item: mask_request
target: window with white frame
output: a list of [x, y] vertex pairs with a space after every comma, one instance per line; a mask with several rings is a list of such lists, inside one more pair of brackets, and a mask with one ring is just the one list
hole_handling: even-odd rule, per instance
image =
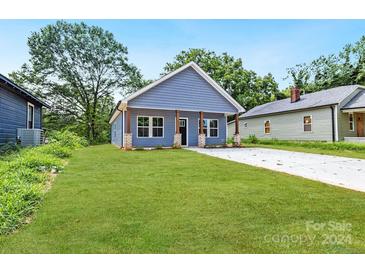
[[270, 121], [265, 121], [264, 126], [264, 130], [265, 134], [270, 134], [271, 132], [271, 126]]
[[137, 136], [140, 137], [149, 137], [149, 125], [150, 125], [149, 121], [149, 117], [147, 116], [139, 116], [137, 119]]
[[349, 129], [350, 131], [354, 131], [354, 117], [353, 113], [349, 113]]
[[152, 117], [152, 137], [163, 137], [163, 118], [161, 117]]
[[304, 131], [307, 132], [311, 132], [312, 130], [312, 116], [304, 116], [303, 120], [304, 124]]
[[[218, 137], [218, 128], [219, 122], [218, 124], [218, 119], [203, 119], [203, 131], [206, 137]], [[199, 134], [200, 132], [200, 119], [198, 119], [198, 125], [199, 123], [198, 129]]]
[[34, 127], [34, 105], [30, 103], [28, 103], [27, 108], [27, 128], [29, 129], [33, 129]]
[[142, 116], [138, 116], [137, 119], [137, 136], [141, 138], [146, 137], [163, 137], [164, 124], [164, 120], [163, 117]]

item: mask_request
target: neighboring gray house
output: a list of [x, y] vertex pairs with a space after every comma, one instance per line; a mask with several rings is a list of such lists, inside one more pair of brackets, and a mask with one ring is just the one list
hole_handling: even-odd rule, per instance
[[[227, 115], [236, 115], [238, 129], [238, 113], [245, 111], [234, 99], [213, 80], [196, 64], [192, 62], [172, 72], [129, 96], [118, 103], [110, 118], [111, 130], [111, 142], [117, 146], [127, 149], [134, 147], [150, 147], [159, 146], [168, 147], [217, 145], [226, 143], [227, 135]], [[238, 142], [239, 132], [235, 137]]]
[[18, 142], [24, 145], [35, 145], [41, 143], [43, 138], [42, 123], [42, 107], [49, 107], [49, 106], [37, 98], [28, 91], [16, 84], [6, 77], [0, 74], [0, 144], [11, 142], [13, 143]]
[[[284, 140], [309, 140], [332, 141], [365, 141], [364, 135], [365, 91], [365, 87], [357, 85], [352, 85], [348, 86], [342, 86], [300, 96], [299, 88], [291, 90], [291, 98], [276, 101], [258, 106], [250, 110], [239, 117], [240, 132], [242, 138], [246, 138], [250, 135], [254, 135], [259, 138], [274, 138]], [[232, 136], [234, 131], [234, 123], [229, 123], [229, 136]]]

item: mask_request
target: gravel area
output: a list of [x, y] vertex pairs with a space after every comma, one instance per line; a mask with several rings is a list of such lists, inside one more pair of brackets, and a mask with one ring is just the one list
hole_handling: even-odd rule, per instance
[[187, 149], [204, 154], [220, 158], [264, 168], [299, 176], [329, 184], [351, 189], [365, 192], [365, 160], [342, 157], [289, 151], [261, 148], [227, 148], [207, 149], [194, 147]]

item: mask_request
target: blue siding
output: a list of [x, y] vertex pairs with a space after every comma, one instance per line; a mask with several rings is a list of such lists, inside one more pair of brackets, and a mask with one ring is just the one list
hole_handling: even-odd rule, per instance
[[[17, 128], [26, 128], [27, 112], [27, 100], [14, 93], [4, 89], [0, 87], [0, 143], [15, 142], [16, 140], [16, 134]], [[41, 114], [40, 105], [33, 102], [31, 102], [34, 106], [34, 128], [41, 128]]]
[[164, 109], [175, 110], [175, 109], [182, 110], [200, 111], [209, 112], [236, 113], [237, 109], [224, 97], [217, 91], [191, 67], [189, 67], [153, 88], [128, 102], [128, 106], [134, 108]]
[[[145, 147], [163, 146], [168, 147], [172, 146], [175, 132], [175, 111], [165, 110], [141, 109], [131, 109], [131, 122], [132, 140], [133, 146], [138, 147], [138, 146]], [[149, 137], [145, 138], [141, 138], [137, 137], [137, 116], [157, 116], [164, 117], [164, 137], [158, 138], [157, 137], [151, 138]], [[179, 113], [181, 117], [188, 118], [188, 146], [198, 146], [198, 128], [199, 112], [191, 112], [183, 111]], [[226, 141], [226, 118], [224, 114], [218, 113], [204, 113], [204, 118], [210, 118], [219, 119], [219, 136], [216, 138], [206, 138], [206, 144], [212, 145], [213, 144], [224, 144]]]
[[113, 121], [111, 128], [111, 143], [120, 147], [123, 145], [123, 133], [122, 135], [123, 127], [123, 113], [119, 113], [121, 114]]

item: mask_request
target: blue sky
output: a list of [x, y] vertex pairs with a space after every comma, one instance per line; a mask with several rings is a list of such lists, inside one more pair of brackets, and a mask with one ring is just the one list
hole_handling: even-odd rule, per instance
[[[185, 49], [192, 48], [205, 48], [219, 53], [227, 52], [235, 57], [243, 59], [245, 68], [255, 70], [260, 76], [271, 72], [279, 83], [281, 89], [288, 85], [287, 81], [282, 79], [286, 76], [286, 68], [302, 62], [308, 62], [323, 54], [337, 53], [344, 45], [358, 41], [365, 32], [365, 20], [83, 20], [87, 23], [100, 26], [114, 33], [116, 39], [129, 48], [129, 60], [136, 65], [147, 79], [157, 79], [165, 63], [171, 61], [176, 54]], [[41, 27], [53, 22], [55, 20], [0, 20], [0, 73], [5, 75], [21, 66], [29, 57], [26, 41], [31, 32], [38, 31]]]

